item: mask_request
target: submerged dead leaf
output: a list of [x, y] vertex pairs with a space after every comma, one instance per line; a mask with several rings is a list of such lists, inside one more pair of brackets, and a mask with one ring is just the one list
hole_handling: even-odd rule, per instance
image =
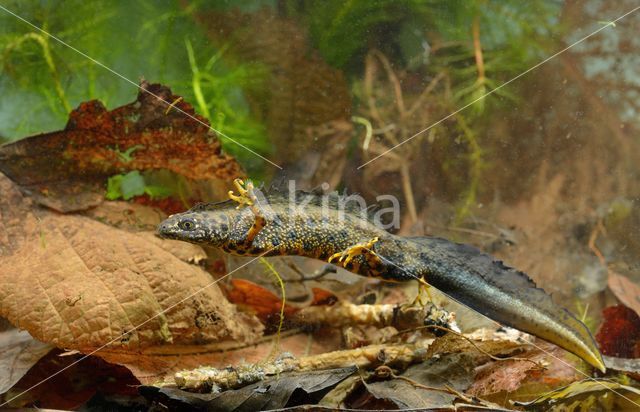
[[[567, 361], [563, 360], [564, 355], [562, 349], [554, 345], [543, 342], [537, 342], [539, 348], [532, 348], [517, 357], [519, 359], [505, 359], [491, 362], [478, 368], [474, 381], [467, 393], [476, 396], [485, 397], [501, 393], [509, 393], [517, 391], [526, 394], [529, 388], [535, 388], [539, 394], [539, 387], [552, 388], [568, 384], [583, 377], [574, 366]], [[493, 396], [494, 400], [503, 396]]]
[[0, 370], [5, 371], [0, 376], [0, 394], [4, 393], [8, 390], [27, 373], [30, 368], [51, 350], [54, 346], [35, 340], [28, 332], [15, 329], [12, 329], [0, 332]]
[[[82, 210], [103, 202], [106, 177], [128, 171], [165, 169], [194, 180], [220, 180], [227, 182], [242, 174], [240, 166], [233, 158], [222, 153], [219, 140], [209, 132], [208, 121], [195, 114], [193, 107], [172, 94], [171, 90], [158, 84], [149, 84], [143, 81], [141, 87], [154, 94], [140, 91], [136, 101], [109, 111], [98, 101], [90, 101], [82, 104], [71, 113], [66, 128], [61, 131], [32, 136], [0, 147], [0, 170], [32, 195], [38, 202], [61, 212]], [[167, 112], [167, 105], [175, 102], [175, 107], [192, 116], [188, 116], [174, 109]]]
[[515, 405], [527, 407], [527, 410], [539, 410], [543, 411], [554, 410], [573, 410], [577, 411], [588, 410], [636, 410], [640, 401], [640, 390], [633, 387], [608, 380], [601, 380], [590, 379], [579, 381], [545, 394], [530, 402], [515, 402]]
[[[414, 408], [447, 408], [451, 406], [456, 398], [454, 395], [437, 390], [430, 390], [410, 382], [414, 382], [427, 387], [445, 389], [445, 385], [453, 388], [458, 391], [462, 392], [466, 390], [472, 382], [473, 361], [471, 357], [461, 354], [452, 354], [437, 358], [432, 358], [422, 363], [409, 367], [401, 376], [409, 380], [393, 379], [365, 384], [364, 390], [376, 400], [382, 400], [392, 403], [397, 408], [403, 409]], [[361, 408], [370, 408], [375, 407], [376, 401], [369, 404], [372, 400], [361, 394], [359, 398], [347, 401], [352, 407]]]
[[109, 225], [114, 227], [131, 231], [154, 231], [159, 222], [166, 218], [165, 214], [157, 209], [151, 207], [129, 202], [119, 201], [109, 201], [101, 204], [82, 213], [82, 215], [92, 218], [92, 219]]
[[617, 298], [626, 306], [634, 310], [640, 316], [640, 286], [632, 281], [628, 278], [609, 269], [608, 276], [608, 286]]
[[608, 307], [603, 310], [603, 322], [598, 331], [595, 337], [602, 354], [619, 358], [636, 358], [640, 357], [640, 316], [635, 312], [629, 308], [623, 305], [615, 305], [617, 306]]
[[255, 314], [264, 324], [273, 326], [279, 323], [281, 309], [285, 318], [288, 318], [300, 310], [300, 309], [284, 303], [284, 309], [282, 299], [263, 287], [252, 282], [242, 279], [233, 279], [231, 282], [231, 287], [226, 291], [226, 295], [230, 302], [240, 306]]
[[97, 393], [107, 396], [131, 397], [136, 395], [136, 386], [140, 384], [125, 367], [108, 363], [97, 357], [91, 356], [78, 363], [83, 355], [77, 354], [63, 356], [60, 350], [53, 350], [37, 362], [15, 386], [5, 394], [1, 402], [9, 401], [9, 407], [18, 408], [22, 407], [53, 408], [57, 410], [78, 410]]
[[261, 410], [270, 410], [299, 405], [316, 403], [330, 390], [357, 370], [355, 366], [345, 368], [315, 371], [284, 373], [249, 386], [236, 390], [230, 390], [217, 394], [199, 394], [187, 392], [175, 388], [141, 387], [141, 393], [148, 399], [153, 400], [167, 406], [172, 410], [179, 409], [199, 410], [229, 412], [251, 412]]
[[[27, 330], [37, 339], [65, 348], [86, 352], [114, 341], [109, 348], [125, 352], [168, 343], [185, 344], [215, 342], [227, 340], [246, 342], [260, 335], [262, 328], [256, 319], [238, 312], [226, 300], [207, 272], [180, 259], [193, 255], [193, 247], [186, 245], [161, 246], [146, 233], [133, 233], [117, 229], [84, 216], [56, 214], [42, 209], [28, 210], [29, 200], [20, 197], [18, 190], [6, 177], [0, 176], [0, 189], [16, 203], [0, 209], [0, 232], [14, 236], [0, 240], [0, 314], [17, 326]], [[171, 253], [176, 246], [180, 252]]]

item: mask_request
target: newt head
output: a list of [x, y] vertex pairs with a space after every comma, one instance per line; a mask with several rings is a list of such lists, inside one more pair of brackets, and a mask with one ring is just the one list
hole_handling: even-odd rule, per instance
[[158, 235], [163, 238], [179, 240], [200, 244], [204, 243], [214, 246], [223, 246], [228, 240], [231, 224], [230, 216], [222, 210], [208, 210], [202, 207], [197, 206], [190, 210], [182, 213], [175, 214], [170, 216], [158, 225], [157, 230]]

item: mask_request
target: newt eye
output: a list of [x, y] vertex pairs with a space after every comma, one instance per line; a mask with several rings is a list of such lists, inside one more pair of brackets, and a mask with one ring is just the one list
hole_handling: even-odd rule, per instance
[[185, 218], [178, 223], [179, 228], [186, 231], [190, 231], [194, 230], [196, 225], [194, 220], [190, 218]]

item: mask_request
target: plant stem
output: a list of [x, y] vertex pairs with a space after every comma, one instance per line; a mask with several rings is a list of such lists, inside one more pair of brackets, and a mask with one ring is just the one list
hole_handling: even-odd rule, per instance
[[474, 50], [475, 60], [478, 72], [478, 83], [480, 84], [484, 82], [486, 77], [483, 56], [482, 47], [480, 39], [480, 21], [479, 16], [480, 15], [476, 14], [473, 21], [472, 28]]
[[471, 152], [469, 156], [470, 164], [470, 168], [469, 173], [470, 181], [468, 190], [461, 206], [456, 214], [454, 225], [458, 225], [470, 212], [471, 208], [476, 201], [477, 194], [482, 166], [482, 150], [477, 140], [477, 137], [474, 131], [470, 128], [462, 115], [458, 114], [457, 116], [458, 124], [462, 130], [465, 137], [469, 145]]

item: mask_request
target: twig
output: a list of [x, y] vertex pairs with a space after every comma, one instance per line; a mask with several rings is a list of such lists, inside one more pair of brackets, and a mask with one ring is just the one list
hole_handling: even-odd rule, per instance
[[[367, 101], [370, 114], [377, 124], [381, 126], [388, 123], [383, 118], [376, 105], [376, 102], [373, 91], [373, 85], [376, 71], [375, 56], [370, 52], [366, 59], [364, 82], [364, 90]], [[384, 136], [393, 144], [397, 144], [398, 142], [393, 133], [384, 132]]]
[[404, 100], [401, 86], [399, 81], [389, 61], [383, 53], [378, 50], [373, 50], [372, 52], [378, 59], [382, 64], [386, 72], [389, 79], [393, 86], [395, 95], [396, 103], [401, 120], [405, 119], [406, 113], [404, 104]]
[[409, 166], [408, 162], [402, 162], [400, 166], [400, 170], [401, 174], [403, 190], [409, 213], [411, 219], [413, 224], [417, 223], [418, 219], [414, 196], [411, 181]]
[[313, 306], [300, 310], [295, 316], [295, 324], [305, 324], [309, 325], [326, 324], [336, 327], [354, 325], [368, 325], [380, 328], [391, 326], [399, 330], [419, 327], [429, 324], [444, 325], [450, 328], [457, 328], [453, 314], [433, 305], [420, 306], [416, 305], [399, 305], [383, 304], [371, 305], [363, 304], [359, 305], [344, 301], [340, 302], [332, 306]]
[[394, 379], [402, 380], [418, 388], [427, 390], [432, 391], [436, 391], [446, 393], [457, 397], [461, 399], [466, 402], [473, 403], [477, 403], [471, 398], [447, 385], [440, 387], [427, 386], [407, 377], [395, 374], [389, 366], [385, 365], [380, 365], [374, 372], [377, 378], [386, 378], [390, 377]]
[[602, 223], [602, 219], [598, 219], [596, 225], [592, 231], [589, 238], [588, 245], [589, 249], [595, 254], [603, 268], [605, 268], [609, 274], [609, 269], [604, 256], [596, 245], [596, 241], [600, 232], [605, 233], [605, 229]]
[[424, 99], [430, 94], [440, 81], [445, 76], [445, 72], [441, 71], [435, 76], [423, 91], [413, 104], [407, 113], [407, 117], [410, 118], [418, 108], [422, 107]]
[[512, 357], [502, 358], [491, 354], [485, 350], [479, 347], [479, 345], [470, 338], [461, 333], [446, 327], [438, 325], [427, 325], [417, 328], [411, 329], [398, 332], [398, 334], [405, 333], [416, 330], [421, 329], [439, 329], [453, 334], [465, 340], [471, 344], [475, 349], [487, 356], [491, 359], [495, 361], [507, 361], [511, 360], [516, 361], [524, 361], [532, 363], [540, 370], [544, 370], [546, 368], [537, 362], [531, 359], [519, 357]]
[[295, 279], [287, 280], [287, 283], [302, 283], [310, 281], [314, 281], [320, 279], [328, 274], [335, 273], [337, 272], [337, 268], [333, 265], [329, 264], [324, 265], [324, 266], [310, 275], [305, 275], [292, 260], [286, 258], [286, 265], [290, 268], [300, 276], [300, 279]]
[[373, 345], [361, 348], [329, 352], [322, 354], [296, 358], [286, 352], [273, 362], [257, 364], [248, 364], [237, 367], [232, 367], [220, 369], [209, 367], [202, 367], [191, 370], [177, 372], [174, 376], [175, 383], [180, 388], [193, 391], [217, 391], [245, 386], [283, 372], [296, 371], [310, 371], [355, 366], [362, 368], [367, 368], [384, 364], [401, 366], [424, 360], [427, 352], [424, 345], [406, 344], [399, 345]]

